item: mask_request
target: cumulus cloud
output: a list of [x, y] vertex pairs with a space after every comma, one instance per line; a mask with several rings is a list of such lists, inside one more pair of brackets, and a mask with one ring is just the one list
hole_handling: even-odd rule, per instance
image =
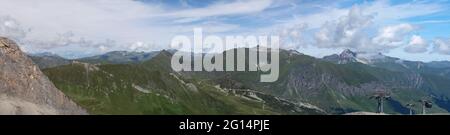
[[410, 53], [423, 53], [427, 51], [428, 45], [425, 39], [424, 40], [421, 36], [415, 35], [413, 35], [410, 40], [407, 46], [407, 47], [404, 48], [404, 51]]
[[0, 16], [0, 36], [7, 37], [8, 37], [14, 40], [20, 39], [25, 37], [28, 30], [24, 29], [18, 21], [13, 18], [9, 16]]
[[96, 0], [69, 0], [63, 1], [55, 0], [29, 1], [5, 0], [1, 0], [0, 9], [1, 22], [2, 34], [21, 42], [21, 47], [27, 48], [28, 51], [51, 51], [58, 47], [77, 46], [86, 50], [92, 49], [97, 50], [101, 46], [101, 50], [114, 49], [117, 44], [124, 45], [140, 40], [146, 39], [151, 41], [154, 40], [160, 40], [168, 37], [169, 33], [163, 31], [159, 26], [144, 26], [139, 24], [140, 21], [150, 18], [154, 14], [161, 13], [162, 9], [156, 6], [148, 5], [138, 1], [124, 0], [112, 0], [108, 1]]
[[155, 49], [154, 46], [154, 44], [150, 43], [143, 42], [141, 41], [136, 41], [138, 42], [133, 43], [129, 46], [127, 50], [136, 51], [152, 51], [150, 50]]
[[[220, 20], [211, 22], [210, 18], [233, 15], [241, 15], [257, 13], [266, 9], [271, 5], [272, 0], [253, 0], [222, 2], [215, 2], [209, 5], [201, 7], [192, 7], [188, 6], [181, 10], [179, 9], [175, 10], [169, 6], [158, 4], [154, 4], [140, 1], [128, 0], [67, 0], [63, 1], [59, 0], [25, 1], [11, 0], [0, 0], [0, 22], [0, 34], [12, 38], [26, 42], [28, 50], [47, 50], [50, 48], [69, 46], [76, 46], [85, 47], [103, 50], [111, 50], [128, 48], [138, 41], [149, 43], [148, 46], [154, 48], [167, 48], [170, 41], [173, 36], [184, 32], [192, 32], [192, 27], [204, 27], [204, 31], [213, 33], [218, 32], [229, 32], [240, 27], [234, 24], [229, 24]], [[115, 43], [108, 43], [113, 40]]]
[[[426, 15], [434, 13], [440, 12], [447, 9], [445, 5], [438, 2], [419, 2], [421, 1], [405, 3], [391, 4], [389, 0], [377, 0], [377, 1], [361, 3], [359, 6], [366, 14], [373, 15], [374, 19], [372, 21], [378, 24], [387, 22], [391, 22], [400, 21], [407, 18]], [[313, 9], [320, 10], [310, 14], [306, 14], [296, 15], [296, 17], [291, 19], [285, 20], [286, 24], [291, 24], [306, 23], [311, 28], [319, 28], [331, 20], [335, 20], [342, 16], [346, 15], [352, 9], [335, 7], [328, 5], [330, 3], [328, 2], [324, 5], [314, 5], [317, 6]], [[301, 8], [307, 8], [306, 6]], [[304, 5], [300, 4], [299, 6]], [[288, 11], [289, 13], [292, 11]]]
[[403, 44], [406, 36], [411, 32], [416, 29], [413, 25], [405, 23], [402, 24], [394, 25], [384, 27], [380, 29], [377, 36], [372, 39], [372, 41], [374, 44], [384, 48], [396, 48]]
[[335, 22], [331, 21], [324, 24], [314, 36], [317, 46], [323, 48], [359, 48], [359, 46], [366, 44], [367, 40], [365, 36], [367, 28], [371, 24], [373, 16], [368, 15], [364, 15], [361, 9], [357, 6], [353, 6], [347, 15], [341, 17]]
[[438, 38], [433, 41], [434, 46], [433, 48], [433, 52], [446, 55], [450, 55], [450, 39], [446, 39]]
[[[0, 0], [0, 35], [7, 36], [21, 41], [28, 50], [33, 51], [69, 47], [58, 51], [77, 51], [90, 52], [86, 49], [98, 51], [126, 50], [137, 51], [155, 50], [168, 47], [172, 37], [178, 34], [192, 34], [192, 27], [202, 27], [205, 34], [256, 35], [267, 35], [280, 34], [281, 47], [288, 49], [298, 49], [302, 47], [312, 45], [316, 48], [333, 50], [337, 48], [348, 48], [360, 51], [373, 52], [387, 51], [405, 45], [409, 45], [403, 50], [418, 53], [423, 51], [424, 45], [414, 36], [409, 40], [410, 33], [416, 30], [416, 26], [403, 22], [409, 18], [441, 12], [447, 9], [445, 5], [439, 2], [423, 2], [419, 1], [395, 3], [385, 0], [363, 2], [351, 7], [341, 6], [342, 2], [308, 2], [265, 0], [238, 0], [211, 2], [206, 5], [199, 6], [184, 0], [180, 0], [182, 7], [175, 8], [170, 5], [153, 3], [134, 0], [46, 0], [36, 1]], [[449, 42], [435, 40], [435, 50], [445, 50], [445, 46], [440, 42]], [[264, 34], [256, 33], [261, 30]], [[446, 21], [432, 21], [442, 23]]]
[[306, 25], [308, 24], [298, 24], [291, 27], [280, 28], [278, 29], [282, 29], [278, 32], [280, 37], [280, 47], [284, 49], [291, 49], [296, 50], [300, 48], [301, 47], [306, 47], [307, 45], [306, 41], [305, 40], [305, 32], [308, 26]]
[[36, 38], [30, 37], [30, 34], [33, 34], [34, 31], [30, 28], [25, 27], [21, 25], [21, 23], [14, 18], [9, 16], [0, 16], [0, 36], [7, 37], [18, 42], [22, 50], [26, 52], [32, 53], [36, 53], [40, 51], [50, 51], [51, 49], [70, 46], [76, 46], [86, 48], [100, 49], [102, 52], [110, 50], [108, 48], [117, 46], [116, 41], [108, 39], [101, 41], [88, 40], [83, 37], [77, 37], [72, 31], [68, 31], [63, 33], [58, 33], [52, 34], [51, 38], [45, 38], [45, 35], [41, 38]]
[[406, 23], [385, 26], [378, 29], [373, 36], [372, 34], [375, 29], [376, 31], [377, 27], [373, 25], [374, 16], [370, 15], [363, 14], [363, 10], [358, 6], [353, 6], [347, 15], [341, 16], [338, 20], [325, 23], [315, 34], [314, 37], [317, 47], [324, 48], [349, 48], [354, 49], [359, 51], [370, 52], [385, 52], [391, 49], [397, 48], [405, 44], [405, 40], [410, 33], [416, 29], [416, 27], [410, 24]]

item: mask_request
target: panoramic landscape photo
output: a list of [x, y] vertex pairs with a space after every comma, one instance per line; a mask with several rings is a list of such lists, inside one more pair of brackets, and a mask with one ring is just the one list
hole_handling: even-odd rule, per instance
[[302, 1], [294, 0], [218, 0], [214, 1], [186, 0], [47, 0], [36, 1], [16, 0], [0, 0], [0, 114], [7, 115], [201, 115], [445, 115], [450, 113], [450, 1], [341, 0]]

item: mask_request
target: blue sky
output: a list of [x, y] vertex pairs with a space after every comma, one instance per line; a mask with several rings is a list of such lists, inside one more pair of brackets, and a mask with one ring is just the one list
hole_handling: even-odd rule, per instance
[[359, 52], [372, 53], [382, 52], [387, 55], [409, 60], [433, 61], [438, 60], [450, 60], [450, 2], [446, 0], [433, 1], [379, 0], [375, 1], [365, 0], [344, 0], [340, 1], [330, 0], [230, 0], [142, 0], [138, 1], [126, 0], [50, 0], [32, 1], [0, 0], [0, 35], [9, 37], [22, 44], [21, 48], [30, 53], [53, 52], [66, 57], [80, 57], [98, 54], [116, 50], [139, 51], [150, 51], [168, 48], [171, 40], [175, 35], [184, 34], [192, 34], [193, 28], [198, 27], [203, 28], [204, 33], [224, 36], [229, 35], [279, 35], [281, 39], [281, 47], [288, 49], [294, 49], [300, 52], [317, 57], [337, 53], [348, 48]]

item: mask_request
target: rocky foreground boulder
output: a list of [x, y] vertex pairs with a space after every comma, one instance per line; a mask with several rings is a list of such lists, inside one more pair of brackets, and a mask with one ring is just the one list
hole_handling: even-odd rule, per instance
[[54, 85], [40, 70], [27, 55], [23, 53], [15, 42], [6, 38], [0, 37], [0, 114], [9, 114], [38, 115], [42, 114], [49, 115], [80, 115], [87, 114], [85, 110], [80, 107], [72, 101], [59, 90]]

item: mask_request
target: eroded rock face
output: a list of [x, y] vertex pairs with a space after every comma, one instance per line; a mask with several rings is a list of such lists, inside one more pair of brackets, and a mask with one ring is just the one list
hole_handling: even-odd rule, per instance
[[20, 49], [16, 43], [6, 38], [0, 37], [0, 110], [0, 114], [75, 114], [87, 114], [85, 110], [81, 108], [67, 97], [60, 91], [54, 85], [24, 53]]

